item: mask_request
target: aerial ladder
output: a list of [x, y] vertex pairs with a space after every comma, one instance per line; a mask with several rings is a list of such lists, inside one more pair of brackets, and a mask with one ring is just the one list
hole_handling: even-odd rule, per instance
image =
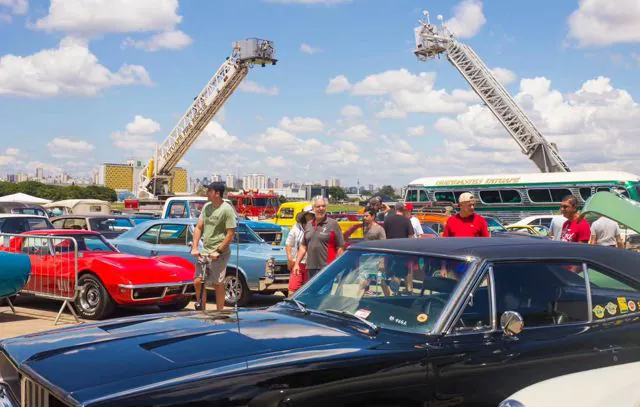
[[440, 27], [430, 24], [429, 13], [426, 9], [423, 13], [427, 20], [420, 20], [420, 25], [414, 30], [416, 46], [414, 53], [420, 61], [430, 60], [445, 54], [450, 63], [456, 68], [520, 147], [523, 153], [538, 167], [541, 172], [570, 172], [569, 167], [559, 154], [555, 145], [547, 141], [503, 86], [495, 77], [471, 47], [457, 41], [454, 35], [447, 28], [441, 15], [436, 16], [440, 23]]
[[169, 181], [176, 166], [216, 114], [236, 89], [248, 73], [250, 68], [258, 64], [263, 67], [268, 64], [276, 65], [275, 52], [272, 41], [254, 38], [234, 42], [232, 52], [205, 86], [168, 136], [156, 149], [155, 155], [142, 170], [137, 180], [136, 190], [138, 199], [155, 199], [160, 196], [169, 194]]

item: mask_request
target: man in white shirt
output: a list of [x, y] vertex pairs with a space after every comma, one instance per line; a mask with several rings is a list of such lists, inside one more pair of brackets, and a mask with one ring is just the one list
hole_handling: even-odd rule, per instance
[[567, 219], [562, 216], [554, 216], [551, 222], [548, 236], [553, 240], [560, 240], [563, 226]]
[[304, 230], [306, 223], [314, 219], [313, 207], [310, 205], [306, 205], [302, 212], [297, 215], [297, 221], [291, 229], [287, 237], [285, 245], [285, 249], [288, 259], [288, 268], [290, 272], [290, 275], [288, 295], [291, 296], [309, 280], [309, 275], [306, 266], [306, 257], [301, 261], [299, 273], [294, 273], [293, 270], [297, 253], [304, 237]]
[[593, 245], [599, 245], [613, 247], [623, 248], [623, 242], [621, 236], [619, 225], [614, 221], [606, 217], [602, 216], [591, 225], [591, 238], [589, 243]]
[[413, 216], [412, 212], [414, 208], [412, 204], [408, 203], [405, 205], [404, 212], [405, 216], [410, 219], [414, 232], [414, 238], [419, 238], [423, 236], [424, 232], [421, 225], [419, 220], [417, 217]]

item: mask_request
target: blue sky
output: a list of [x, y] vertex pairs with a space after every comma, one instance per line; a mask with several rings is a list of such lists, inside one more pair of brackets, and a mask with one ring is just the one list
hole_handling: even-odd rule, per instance
[[639, 33], [640, 5], [634, 0], [617, 0], [615, 9], [606, 0], [515, 2], [511, 1], [251, 0], [231, 2], [184, 0], [138, 0], [134, 7], [124, 0], [110, 0], [107, 9], [97, 0], [0, 0], [0, 107], [2, 122], [0, 173], [24, 171], [35, 173], [35, 166], [44, 166], [48, 174], [63, 170], [75, 175], [88, 174], [102, 162], [123, 162], [128, 158], [148, 158], [154, 143], [160, 143], [231, 50], [231, 42], [250, 36], [274, 40], [279, 64], [254, 69], [182, 161], [192, 177], [214, 174], [260, 172], [287, 180], [312, 181], [338, 177], [347, 185], [391, 183], [400, 187], [418, 176], [537, 171], [445, 59], [419, 63], [411, 52], [414, 46], [413, 30], [425, 6], [434, 14], [443, 14], [460, 41], [470, 45], [490, 68], [502, 68], [498, 76], [549, 140], [555, 142], [572, 169], [621, 169], [640, 174], [637, 134], [640, 115], [637, 75], [640, 69]]

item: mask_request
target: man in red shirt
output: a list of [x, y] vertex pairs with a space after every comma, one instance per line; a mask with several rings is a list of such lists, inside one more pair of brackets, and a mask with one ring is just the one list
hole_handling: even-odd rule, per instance
[[570, 242], [589, 243], [591, 235], [590, 224], [584, 219], [579, 219], [579, 214], [577, 208], [577, 200], [573, 195], [569, 195], [564, 197], [561, 204], [561, 213], [568, 220], [564, 222], [560, 235], [560, 240], [566, 242]]
[[460, 211], [458, 214], [452, 216], [448, 219], [443, 233], [443, 237], [491, 237], [486, 220], [481, 216], [475, 213], [475, 197], [469, 191], [461, 194], [458, 200]]

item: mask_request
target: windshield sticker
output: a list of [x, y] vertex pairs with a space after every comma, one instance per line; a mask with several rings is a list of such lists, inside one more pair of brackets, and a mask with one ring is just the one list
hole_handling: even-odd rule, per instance
[[391, 315], [389, 317], [389, 321], [392, 322], [396, 323], [400, 325], [407, 326], [407, 322], [406, 321], [395, 317]]
[[617, 306], [614, 303], [610, 302], [605, 307], [607, 311], [611, 316], [615, 315], [617, 310]]
[[628, 312], [628, 308], [626, 298], [624, 297], [617, 297], [617, 301], [620, 308], [620, 313], [626, 313]]
[[600, 319], [602, 319], [604, 316], [605, 309], [601, 305], [597, 305], [593, 308], [593, 312], [596, 317]]
[[629, 300], [627, 304], [629, 309], [631, 312], [635, 312], [637, 308], [636, 305], [636, 304], [633, 300]]
[[428, 320], [428, 315], [423, 313], [422, 313], [417, 316], [417, 321], [420, 323], [426, 323]]
[[355, 312], [355, 313], [356, 316], [367, 319], [366, 318], [371, 314], [371, 311], [364, 309], [360, 309]]

